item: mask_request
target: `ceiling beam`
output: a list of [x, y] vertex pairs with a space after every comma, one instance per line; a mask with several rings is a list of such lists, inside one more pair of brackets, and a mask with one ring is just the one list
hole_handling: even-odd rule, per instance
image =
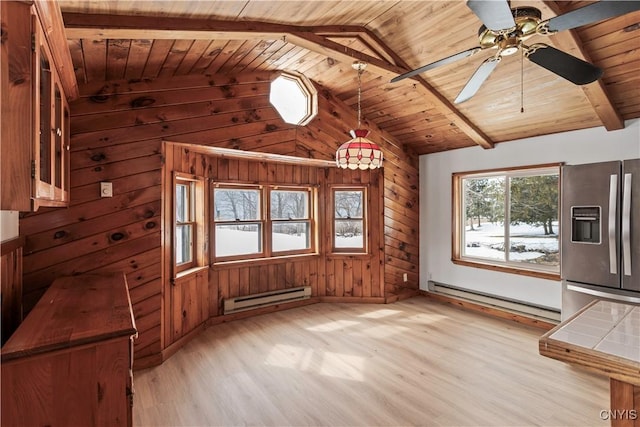
[[[581, 87], [603, 125], [609, 131], [616, 130], [624, 128], [624, 121], [620, 113], [611, 100], [611, 98], [602, 80], [600, 78], [595, 82], [581, 86]], [[575, 30], [568, 30], [553, 34], [551, 38], [558, 48], [576, 57], [588, 62], [592, 62], [588, 54]], [[556, 1], [545, 1], [540, 4], [540, 9], [545, 19], [549, 19], [567, 12]]]
[[[283, 40], [317, 53], [331, 57], [341, 62], [351, 63], [357, 60], [366, 62], [369, 71], [383, 77], [388, 81], [395, 77], [408, 71], [408, 65], [394, 54], [395, 64], [364, 53], [328, 39], [326, 35], [330, 27], [309, 27], [245, 21], [218, 21], [202, 19], [87, 14], [63, 13], [67, 39], [182, 39], [229, 40], [236, 39]], [[430, 102], [464, 133], [479, 145], [485, 148], [494, 148], [494, 143], [424, 79], [419, 77], [415, 79], [426, 100]], [[349, 26], [339, 28], [351, 32], [359, 30], [377, 41], [385, 50], [387, 54], [391, 51], [374, 35], [363, 28]]]
[[[454, 124], [464, 133], [477, 144], [487, 149], [495, 147], [494, 142], [483, 132], [458, 111], [448, 99], [442, 95], [434, 88], [430, 85], [426, 79], [419, 75], [412, 78], [420, 84], [416, 86], [431, 103], [437, 108]], [[384, 48], [386, 53], [393, 59], [394, 63], [406, 69], [412, 68], [407, 63], [392, 50], [388, 48], [384, 42], [375, 34], [367, 29], [364, 29], [365, 33], [378, 44]]]

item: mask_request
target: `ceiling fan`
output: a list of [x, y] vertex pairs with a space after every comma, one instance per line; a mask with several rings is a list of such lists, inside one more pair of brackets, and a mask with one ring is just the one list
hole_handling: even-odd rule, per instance
[[530, 46], [524, 44], [525, 40], [536, 34], [543, 35], [550, 35], [560, 31], [568, 30], [602, 20], [620, 16], [633, 11], [640, 10], [640, 1], [602, 0], [547, 20], [541, 20], [541, 11], [533, 7], [525, 7], [511, 8], [507, 0], [468, 0], [467, 5], [483, 24], [478, 31], [479, 45], [439, 60], [393, 78], [392, 83], [405, 79], [435, 68], [452, 63], [486, 49], [497, 49], [496, 54], [485, 60], [475, 72], [455, 99], [454, 103], [461, 103], [473, 97], [504, 56], [512, 55], [522, 49], [522, 54], [530, 61], [578, 85], [588, 84], [600, 78], [602, 70], [596, 66], [543, 43], [536, 43]]

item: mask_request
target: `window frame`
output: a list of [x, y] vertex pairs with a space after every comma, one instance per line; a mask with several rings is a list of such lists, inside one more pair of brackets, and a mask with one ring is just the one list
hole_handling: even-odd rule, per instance
[[[282, 258], [290, 256], [317, 254], [317, 191], [312, 185], [297, 185], [253, 184], [214, 182], [210, 191], [211, 203], [211, 213], [213, 250], [211, 252], [211, 264], [222, 264], [227, 262], [244, 261], [257, 261], [275, 258]], [[224, 189], [247, 190], [257, 190], [259, 195], [260, 214], [258, 219], [242, 221], [247, 224], [258, 224], [260, 229], [259, 235], [261, 248], [260, 252], [255, 253], [224, 256], [217, 256], [216, 235], [217, 225], [224, 225], [237, 224], [237, 221], [217, 221], [214, 214], [215, 204], [215, 190]], [[271, 191], [305, 191], [308, 196], [307, 218], [283, 219], [274, 220], [271, 216]], [[289, 222], [309, 222], [309, 248], [280, 251], [274, 251], [272, 237], [274, 223], [286, 223]]]
[[[368, 194], [368, 187], [364, 185], [363, 186], [343, 185], [331, 185], [330, 190], [331, 222], [330, 228], [331, 252], [334, 254], [356, 254], [360, 255], [369, 253], [369, 230], [368, 211], [369, 207]], [[336, 247], [336, 221], [345, 221], [345, 218], [337, 218], [336, 213], [336, 193], [340, 191], [348, 192], [349, 191], [357, 192], [356, 191], [362, 192], [362, 217], [354, 218], [349, 219], [362, 221], [362, 229], [363, 243], [362, 247]]]
[[[260, 259], [265, 258], [266, 254], [265, 249], [267, 246], [265, 239], [265, 233], [266, 223], [264, 220], [264, 212], [265, 206], [263, 186], [252, 184], [234, 184], [230, 183], [214, 182], [210, 191], [211, 203], [211, 210], [210, 219], [212, 223], [212, 231], [213, 235], [212, 240], [213, 244], [212, 257], [213, 262], [220, 262], [253, 259]], [[256, 219], [246, 220], [216, 220], [215, 215], [215, 209], [216, 203], [215, 192], [219, 189], [238, 190], [257, 191], [259, 199], [256, 203], [261, 212]], [[240, 254], [224, 256], [217, 256], [217, 246], [216, 233], [219, 225], [232, 225], [234, 224], [258, 225], [259, 231], [259, 251], [248, 254]]]
[[[284, 71], [277, 74], [273, 79], [270, 86], [270, 93], [269, 98], [270, 104], [277, 112], [285, 123], [291, 124], [297, 126], [305, 126], [311, 122], [318, 114], [318, 94], [316, 88], [307, 77], [300, 73], [296, 72], [284, 72]], [[295, 83], [306, 100], [306, 114], [296, 123], [288, 121], [283, 115], [278, 105], [274, 104], [272, 92], [273, 90], [273, 82], [279, 79], [287, 80]]]
[[[279, 257], [293, 255], [310, 254], [316, 252], [316, 217], [315, 212], [314, 193], [313, 188], [309, 186], [267, 186], [267, 195], [266, 199], [268, 204], [267, 227], [269, 239], [269, 257]], [[271, 215], [271, 194], [276, 191], [303, 192], [307, 194], [307, 218], [278, 219], [273, 219]], [[274, 251], [272, 238], [273, 234], [273, 224], [299, 223], [300, 222], [308, 222], [309, 226], [309, 248], [278, 251]]]
[[[172, 260], [173, 276], [176, 277], [190, 270], [205, 266], [206, 261], [207, 241], [206, 223], [204, 213], [206, 211], [205, 188], [206, 182], [205, 178], [195, 176], [174, 171], [172, 183], [173, 187], [172, 204]], [[177, 261], [177, 231], [178, 223], [176, 190], [178, 185], [188, 185], [189, 189], [189, 211], [190, 209], [189, 221], [180, 222], [180, 226], [189, 225], [192, 227], [191, 238], [191, 260], [178, 264]]]
[[[464, 198], [463, 180], [467, 178], [500, 177], [505, 176], [504, 203], [504, 213], [505, 217], [504, 240], [506, 244], [511, 237], [509, 216], [511, 212], [510, 201], [510, 178], [551, 175], [555, 171], [558, 177], [558, 220], [560, 219], [561, 185], [560, 163], [544, 164], [452, 173], [452, 252], [451, 259], [454, 264], [503, 272], [554, 280], [560, 280], [559, 262], [556, 268], [551, 268], [515, 261], [508, 261], [506, 253], [503, 261], [465, 255], [463, 246], [465, 234], [466, 220]], [[560, 251], [561, 244], [560, 239], [560, 221], [556, 233], [558, 240], [558, 251]]]

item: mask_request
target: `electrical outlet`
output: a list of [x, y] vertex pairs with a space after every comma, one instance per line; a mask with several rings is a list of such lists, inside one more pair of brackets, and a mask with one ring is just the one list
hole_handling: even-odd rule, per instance
[[407, 282], [408, 281], [408, 277], [407, 273], [403, 273], [403, 282]]
[[101, 182], [100, 185], [100, 193], [101, 197], [112, 197], [113, 195], [113, 190], [112, 183], [110, 182]]

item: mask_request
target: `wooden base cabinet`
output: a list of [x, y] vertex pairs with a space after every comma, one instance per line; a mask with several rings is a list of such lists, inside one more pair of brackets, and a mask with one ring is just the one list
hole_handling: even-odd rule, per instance
[[1, 426], [49, 425], [54, 426], [131, 426], [133, 397], [132, 369], [133, 359], [133, 340], [137, 335], [124, 275], [62, 277], [55, 281], [2, 349], [1, 380]]

